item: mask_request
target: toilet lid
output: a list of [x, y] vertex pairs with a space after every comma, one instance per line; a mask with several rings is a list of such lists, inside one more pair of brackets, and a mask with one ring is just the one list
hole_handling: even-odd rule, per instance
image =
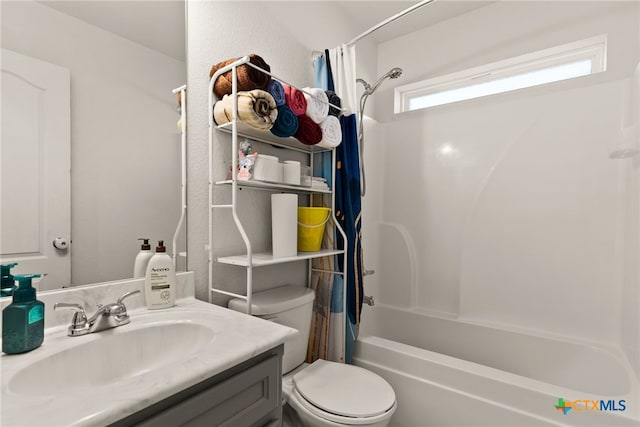
[[395, 404], [395, 393], [391, 386], [382, 378], [376, 374], [356, 366], [322, 360], [318, 360], [293, 376], [293, 381], [296, 389], [302, 397], [320, 409], [335, 414], [347, 417], [371, 417], [382, 414], [389, 410]]

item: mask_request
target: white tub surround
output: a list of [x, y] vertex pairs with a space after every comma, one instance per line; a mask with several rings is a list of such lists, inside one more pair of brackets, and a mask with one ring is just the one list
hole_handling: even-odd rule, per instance
[[[52, 292], [38, 296], [46, 304], [44, 345], [24, 355], [1, 356], [2, 408], [1, 425], [89, 426], [106, 425], [122, 419], [279, 345], [298, 332], [289, 328], [196, 300], [193, 296], [193, 273], [178, 274], [178, 297], [175, 307], [163, 310], [146, 310], [143, 297], [131, 296], [126, 302], [131, 319], [130, 324], [104, 331], [77, 337], [67, 337], [67, 330], [71, 317], [71, 311], [52, 312], [53, 304], [60, 301], [82, 303], [91, 316], [95, 302], [110, 303], [126, 292], [142, 288], [145, 280], [132, 280]], [[28, 388], [23, 381], [34, 381], [23, 370], [30, 366], [38, 371], [40, 388]], [[151, 355], [144, 343], [146, 330], [150, 331], [156, 349]], [[74, 361], [76, 351], [96, 357]], [[84, 346], [93, 346], [94, 352], [83, 351]], [[172, 343], [168, 338], [185, 335]], [[71, 370], [55, 370], [67, 366], [72, 366]], [[104, 345], [108, 341], [116, 346]], [[37, 368], [49, 366], [50, 370]]]
[[[624, 353], [615, 347], [524, 330], [518, 330], [441, 317], [377, 304], [368, 317], [376, 336], [359, 337], [354, 360], [356, 364], [379, 374], [389, 382], [396, 392], [399, 406], [392, 422], [402, 426], [419, 425], [423, 423], [440, 426], [472, 425], [477, 426], [516, 426], [547, 425], [578, 426], [637, 426], [640, 422], [640, 389], [632, 368]], [[616, 410], [570, 410], [566, 415], [555, 409], [559, 398], [566, 400], [614, 401]], [[621, 411], [620, 401], [626, 405], [625, 411]]]

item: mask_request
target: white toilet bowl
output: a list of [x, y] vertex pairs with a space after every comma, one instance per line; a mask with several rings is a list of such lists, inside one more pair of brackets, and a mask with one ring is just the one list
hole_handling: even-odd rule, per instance
[[293, 427], [303, 426], [307, 427], [350, 426], [386, 427], [397, 407], [394, 391], [388, 383], [376, 374], [359, 367], [322, 360], [318, 360], [309, 365], [305, 364], [283, 377], [283, 395], [286, 403], [284, 410], [285, 425]]

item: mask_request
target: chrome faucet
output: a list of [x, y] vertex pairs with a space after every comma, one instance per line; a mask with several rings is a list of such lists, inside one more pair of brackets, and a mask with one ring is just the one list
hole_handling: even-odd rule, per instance
[[130, 319], [126, 307], [123, 302], [127, 297], [140, 293], [139, 289], [124, 294], [119, 298], [117, 302], [105, 305], [98, 305], [96, 313], [89, 318], [87, 318], [85, 310], [83, 306], [79, 304], [62, 302], [54, 304], [54, 310], [61, 308], [68, 308], [76, 310], [72, 318], [72, 322], [68, 329], [68, 336], [79, 336], [121, 326], [130, 323]]
[[363, 303], [368, 305], [370, 306], [374, 306], [375, 304], [374, 297], [372, 296], [363, 295]]

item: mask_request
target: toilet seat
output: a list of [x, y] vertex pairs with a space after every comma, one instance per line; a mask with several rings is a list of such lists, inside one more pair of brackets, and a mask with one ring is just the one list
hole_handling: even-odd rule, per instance
[[395, 393], [389, 384], [382, 378], [376, 374], [356, 366], [321, 360], [317, 360], [293, 376], [292, 394], [296, 401], [307, 410], [316, 416], [336, 423], [348, 425], [373, 424], [390, 416], [395, 410], [396, 406]]
[[397, 408], [397, 404], [395, 401], [391, 408], [386, 412], [378, 416], [361, 418], [341, 416], [327, 412], [316, 407], [305, 399], [294, 389], [289, 397], [289, 402], [294, 408], [298, 407], [297, 409], [301, 408], [317, 418], [332, 422], [338, 425], [374, 425], [391, 417]]

